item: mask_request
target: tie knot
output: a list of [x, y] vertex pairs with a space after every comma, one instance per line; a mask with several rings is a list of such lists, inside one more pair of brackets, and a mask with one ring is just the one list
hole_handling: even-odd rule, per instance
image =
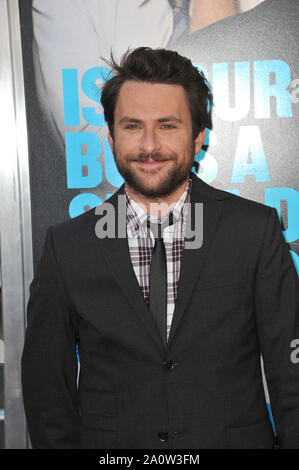
[[165, 227], [172, 225], [176, 222], [176, 220], [173, 215], [173, 212], [170, 212], [166, 218], [167, 219], [163, 222], [154, 223], [149, 220], [151, 219], [147, 219], [147, 227], [150, 228], [153, 234], [155, 239], [157, 238], [160, 239], [163, 237], [163, 232]]

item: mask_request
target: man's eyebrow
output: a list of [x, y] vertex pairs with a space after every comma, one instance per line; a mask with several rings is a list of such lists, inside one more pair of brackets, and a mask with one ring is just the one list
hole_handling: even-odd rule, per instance
[[133, 118], [128, 116], [124, 116], [124, 117], [120, 119], [119, 124], [121, 124], [127, 122], [139, 123], [142, 122], [140, 119]]
[[161, 122], [170, 122], [170, 121], [174, 122], [183, 123], [181, 122], [183, 121], [175, 116], [172, 115], [168, 116], [161, 118], [156, 121]]
[[[171, 115], [169, 116], [168, 116], [157, 119], [157, 122], [163, 123], [164, 122], [172, 122], [183, 123], [181, 122], [183, 121], [175, 116]], [[119, 124], [122, 124], [128, 122], [137, 123], [141, 123], [142, 121], [143, 120], [127, 116], [125, 116], [120, 119]]]

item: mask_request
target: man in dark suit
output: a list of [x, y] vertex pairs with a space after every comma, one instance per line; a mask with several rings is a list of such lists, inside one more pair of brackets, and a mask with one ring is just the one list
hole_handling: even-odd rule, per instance
[[[25, 343], [22, 361], [23, 397], [33, 448], [151, 448], [160, 449], [195, 448], [273, 448], [274, 438], [265, 400], [260, 363], [262, 353], [278, 437], [282, 448], [299, 448], [299, 368], [291, 359], [291, 342], [299, 336], [299, 288], [298, 277], [281, 230], [276, 210], [214, 188], [203, 182], [191, 171], [194, 155], [200, 150], [209, 121], [208, 104], [212, 99], [205, 79], [189, 60], [171, 51], [139, 48], [126, 55], [120, 65], [111, 61], [116, 75], [103, 87], [102, 102], [109, 129], [109, 139], [117, 166], [126, 182], [106, 203], [72, 220], [48, 229], [43, 255], [31, 287]], [[79, 381], [76, 351], [77, 344], [80, 358]]]

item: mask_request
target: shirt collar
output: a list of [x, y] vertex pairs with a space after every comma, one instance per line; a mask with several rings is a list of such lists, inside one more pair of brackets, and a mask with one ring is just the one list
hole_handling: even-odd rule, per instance
[[[158, 221], [158, 217], [152, 216], [150, 217], [130, 196], [125, 187], [126, 205], [126, 219], [128, 231], [131, 236], [135, 238], [142, 233], [144, 233], [144, 229], [146, 229], [146, 221], [149, 219], [154, 223]], [[183, 193], [171, 210], [173, 213], [175, 219], [184, 222], [186, 216], [187, 210], [186, 211], [187, 205], [190, 201], [190, 196], [192, 184], [192, 180], [189, 176], [189, 180]], [[162, 216], [162, 222], [167, 219], [169, 213]]]

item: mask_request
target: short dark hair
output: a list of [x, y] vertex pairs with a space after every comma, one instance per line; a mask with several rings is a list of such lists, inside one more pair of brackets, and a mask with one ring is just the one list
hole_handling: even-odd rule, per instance
[[133, 50], [129, 50], [123, 55], [119, 65], [115, 60], [112, 53], [110, 61], [104, 59], [114, 73], [114, 76], [107, 81], [103, 86], [102, 91], [101, 101], [104, 111], [104, 116], [112, 137], [114, 136], [114, 113], [118, 96], [122, 85], [128, 80], [133, 80], [141, 82], [171, 84], [180, 85], [184, 88], [188, 102], [192, 120], [192, 128], [193, 140], [202, 131], [206, 128], [212, 129], [211, 110], [212, 112], [213, 98], [207, 80], [202, 72], [197, 69], [188, 58], [182, 56], [175, 51], [163, 49], [153, 49], [149, 47], [139, 47]]

